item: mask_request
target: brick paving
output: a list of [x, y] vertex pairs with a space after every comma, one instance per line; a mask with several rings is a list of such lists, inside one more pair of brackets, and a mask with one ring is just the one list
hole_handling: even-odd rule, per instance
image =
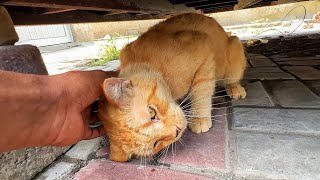
[[74, 179], [77, 180], [86, 180], [90, 179], [99, 180], [128, 179], [132, 180], [149, 179], [157, 179], [166, 180], [164, 179], [177, 180], [185, 179], [192, 180], [208, 180], [213, 178], [204, 176], [188, 173], [171, 170], [167, 168], [163, 167], [152, 167], [154, 166], [141, 167], [137, 164], [121, 163], [113, 162], [106, 160], [91, 160], [87, 166], [83, 168], [80, 172], [76, 173]]
[[[205, 168], [212, 168], [225, 169], [226, 163], [225, 151], [226, 147], [226, 118], [223, 116], [217, 116], [213, 118], [213, 122], [214, 126], [209, 132], [201, 134], [195, 134], [188, 130], [182, 138], [184, 145], [178, 142], [170, 149], [171, 151], [165, 160], [165, 163], [190, 166]], [[221, 115], [226, 114], [225, 109], [221, 109], [214, 115]]]
[[[160, 179], [264, 179], [320, 179], [320, 76], [320, 59], [319, 52], [310, 46], [320, 47], [318, 41], [307, 41], [299, 46], [299, 42], [286, 40], [279, 41], [272, 40], [263, 47], [247, 48], [249, 65], [244, 77], [243, 84], [248, 94], [246, 99], [234, 101], [228, 98], [220, 98], [218, 102], [226, 102], [219, 106], [213, 106], [214, 126], [209, 132], [201, 134], [194, 134], [188, 131], [182, 137], [183, 143], [178, 142], [168, 149], [168, 153], [157, 160], [142, 162], [138, 159], [125, 163], [118, 163], [108, 160], [108, 146], [103, 146], [105, 140], [93, 140], [80, 143], [72, 148], [54, 164], [38, 176], [40, 179], [47, 176], [51, 176], [55, 169], [59, 177], [72, 178], [79, 180], [86, 179]], [[112, 62], [111, 69], [117, 66], [117, 62]], [[306, 51], [303, 46], [309, 47], [311, 51]], [[300, 38], [303, 43], [306, 38]]]

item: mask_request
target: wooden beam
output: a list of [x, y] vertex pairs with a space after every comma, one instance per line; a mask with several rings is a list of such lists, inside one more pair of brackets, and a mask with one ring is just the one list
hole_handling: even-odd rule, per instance
[[24, 11], [9, 11], [12, 19], [15, 25], [35, 25], [58, 24], [65, 24], [78, 23], [97, 22], [101, 22], [122, 21], [136, 20], [159, 19], [165, 19], [171, 16], [167, 15], [151, 15], [143, 14], [139, 15], [125, 14], [102, 14], [96, 13], [92, 11], [71, 11], [62, 13], [42, 15], [35, 14], [31, 13], [27, 13]]
[[191, 12], [196, 11], [192, 8], [189, 8], [180, 6], [177, 8], [173, 7], [169, 1], [165, 0], [128, 0], [124, 1], [118, 0], [0, 0], [0, 4], [8, 6], [14, 6], [37, 7], [48, 8], [71, 9], [84, 10], [105, 11], [109, 11], [126, 12], [131, 11], [129, 12], [144, 13], [142, 12], [155, 14], [176, 13]]
[[230, 5], [226, 6], [219, 6], [207, 8], [203, 9], [204, 13], [211, 13], [215, 12], [228, 11], [233, 9], [233, 5]]
[[197, 9], [202, 8], [200, 9], [207, 8], [209, 5], [209, 7], [220, 6], [220, 5], [229, 6], [231, 4], [233, 5], [237, 3], [237, 0], [229, 0], [231, 1], [217, 2], [213, 2], [202, 5], [199, 5], [193, 6]]
[[238, 0], [238, 5], [237, 3], [234, 7], [235, 10], [244, 9], [249, 7], [262, 1], [263, 0]]
[[74, 9], [67, 9], [53, 8], [49, 8], [51, 9], [46, 9], [42, 14], [41, 12], [42, 15], [51, 14], [59, 13], [71, 11], [76, 10]]
[[209, 1], [207, 0], [169, 0], [172, 4], [176, 5], [177, 4], [185, 4], [198, 2]]

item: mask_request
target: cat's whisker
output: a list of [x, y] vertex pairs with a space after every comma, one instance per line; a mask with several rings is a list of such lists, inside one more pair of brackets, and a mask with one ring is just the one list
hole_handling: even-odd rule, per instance
[[[188, 94], [182, 101], [179, 105], [180, 107], [186, 100], [190, 99], [190, 98], [197, 89], [201, 87], [202, 86], [197, 86], [199, 87], [193, 88], [192, 87], [190, 92], [188, 92]], [[213, 80], [214, 83], [215, 81], [215, 83], [219, 81], [228, 80], [238, 80], [235, 78], [223, 78], [225, 79], [221, 79]], [[213, 92], [215, 93], [215, 94], [223, 92], [227, 91], [225, 90], [227, 89], [223, 89], [221, 90]], [[212, 81], [208, 81], [207, 83], [212, 83]]]
[[162, 167], [163, 165], [165, 162], [165, 161], [169, 147], [168, 145], [165, 150], [164, 158], [162, 162]]
[[179, 141], [182, 146], [186, 146], [186, 145], [183, 141], [181, 137], [178, 141]]
[[187, 110], [182, 111], [184, 112], [193, 113], [196, 113], [202, 110], [213, 110], [226, 109], [234, 107], [232, 106], [224, 106], [222, 107], [218, 107], [204, 108], [199, 107]]
[[[161, 153], [157, 153], [159, 154], [154, 158], [156, 161], [156, 162], [160, 162], [157, 160], [161, 159], [161, 158], [165, 151], [164, 150], [166, 149], [163, 149], [159, 152]], [[157, 165], [159, 165], [158, 163]]]
[[187, 110], [182, 110], [185, 112], [195, 112], [199, 110], [215, 110], [222, 109], [231, 108], [235, 106], [230, 105], [232, 106], [227, 106], [213, 107], [206, 108], [206, 106], [198, 107], [191, 108]]
[[[187, 95], [182, 101], [179, 105], [180, 107], [186, 100], [190, 99], [194, 92], [199, 88], [201, 87], [199, 86], [195, 88], [192, 88], [190, 91], [190, 92], [187, 93]], [[217, 91], [214, 93], [218, 93], [226, 91], [224, 88], [223, 90]], [[208, 83], [210, 83], [209, 81]]]
[[146, 169], [147, 165], [147, 157], [145, 156], [144, 158], [145, 162], [145, 166], [144, 166]]
[[[211, 119], [211, 121], [218, 122], [224, 122], [226, 121], [222, 120]], [[189, 121], [188, 124], [198, 124], [195, 122]], [[200, 118], [208, 118], [206, 117], [197, 117]]]
[[205, 95], [201, 96], [197, 98], [192, 100], [180, 108], [182, 108], [183, 109], [188, 107], [192, 105], [193, 103], [198, 101], [199, 100], [207, 99]]
[[156, 156], [156, 160], [157, 159], [162, 156], [163, 152], [164, 154], [164, 149], [162, 149], [160, 153]]
[[194, 99], [194, 100], [189, 102], [189, 103], [181, 107], [181, 109], [186, 109], [190, 108], [190, 107], [200, 103], [201, 102], [206, 100], [209, 98], [204, 97], [200, 97], [196, 99]]
[[188, 93], [188, 95], [183, 99], [179, 105], [180, 106], [189, 99], [192, 95], [192, 93]]
[[190, 93], [189, 91], [188, 94], [184, 99], [179, 105], [180, 106], [189, 99], [190, 99], [196, 89], [191, 89]]
[[[221, 117], [231, 115], [239, 111], [236, 111], [234, 112], [223, 114], [216, 115], [210, 116], [201, 116], [203, 117], [197, 116], [189, 116], [187, 117], [196, 118], [206, 118]], [[212, 119], [214, 120], [210, 119], [213, 121], [218, 121], [218, 122], [220, 121], [223, 122], [220, 120]], [[188, 121], [190, 121], [191, 120], [187, 120], [188, 122], [189, 123], [193, 123]]]
[[176, 141], [174, 144], [175, 144], [174, 148], [175, 147], [174, 155], [176, 155], [177, 147]]
[[[198, 113], [202, 111], [199, 110], [194, 110], [190, 111], [183, 112], [185, 113], [185, 117], [197, 116], [201, 113]], [[227, 107], [225, 108], [218, 108], [221, 109], [227, 109], [232, 107]], [[201, 115], [204, 116], [210, 116], [208, 115]], [[210, 110], [212, 109], [208, 109], [206, 110]], [[215, 109], [213, 110], [217, 110], [219, 109]]]
[[144, 169], [145, 167], [144, 160], [144, 156], [141, 156], [140, 159], [140, 165], [141, 169]]
[[199, 114], [199, 112], [204, 111], [215, 110], [224, 109], [229, 110], [229, 108], [231, 109], [232, 107], [227, 107], [223, 108], [211, 108], [213, 109], [209, 108], [209, 109], [202, 108], [190, 110], [188, 110], [182, 111], [185, 113], [185, 117], [190, 116], [195, 116]]
[[174, 150], [173, 152], [174, 145], [174, 141], [171, 146], [172, 152], [173, 158], [174, 156]]
[[[205, 95], [203, 96], [201, 96], [191, 101], [185, 105], [180, 108], [184, 109], [190, 107], [192, 105], [198, 104], [198, 103], [208, 99], [208, 98], [205, 97]], [[229, 95], [223, 95], [221, 96], [213, 96], [212, 95], [211, 100], [217, 98], [229, 97]]]

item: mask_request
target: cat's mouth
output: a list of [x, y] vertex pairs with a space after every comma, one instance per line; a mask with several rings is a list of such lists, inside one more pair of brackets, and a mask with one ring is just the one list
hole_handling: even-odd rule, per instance
[[175, 125], [176, 129], [175, 136], [173, 139], [172, 136], [171, 136], [164, 138], [161, 139], [156, 141], [154, 144], [153, 148], [155, 149], [160, 142], [163, 141], [172, 141], [174, 139], [178, 138], [182, 131], [182, 129], [176, 126]]

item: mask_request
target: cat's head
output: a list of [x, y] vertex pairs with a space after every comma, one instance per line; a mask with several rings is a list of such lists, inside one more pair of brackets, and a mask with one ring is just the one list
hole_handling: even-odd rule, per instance
[[127, 79], [119, 78], [110, 78], [105, 80], [102, 86], [104, 95], [99, 106], [99, 114], [100, 118], [103, 122], [110, 144], [110, 159], [116, 161], [127, 161], [132, 155], [139, 156], [151, 156], [156, 154], [161, 150], [179, 139], [186, 128], [186, 121], [182, 109], [175, 102], [172, 97], [168, 88], [163, 81], [156, 75], [152, 77], [143, 73], [131, 76]]

